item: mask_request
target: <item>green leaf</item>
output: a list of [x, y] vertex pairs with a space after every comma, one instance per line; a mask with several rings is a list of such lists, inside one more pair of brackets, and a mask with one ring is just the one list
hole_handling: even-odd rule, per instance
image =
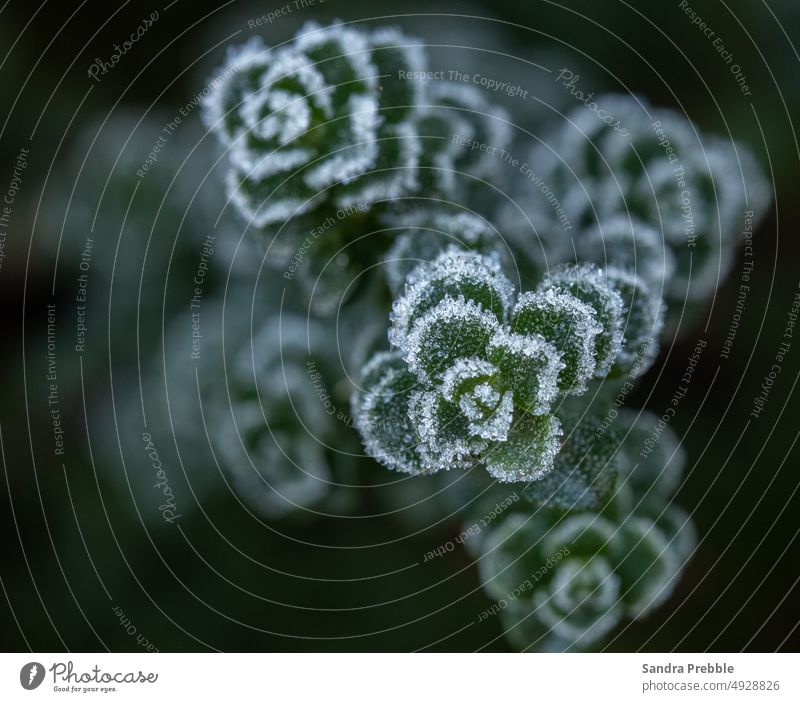
[[567, 418], [562, 418], [565, 434], [560, 452], [555, 458], [553, 471], [523, 489], [523, 496], [534, 506], [546, 505], [564, 510], [599, 511], [614, 495], [617, 479], [617, 455], [620, 445], [619, 433], [611, 429], [598, 436], [597, 429], [599, 423], [597, 417], [590, 415], [583, 417], [572, 415]]
[[550, 272], [546, 281], [538, 287], [543, 292], [552, 288], [567, 291], [592, 308], [595, 312], [597, 321], [602, 329], [595, 339], [595, 377], [605, 377], [621, 350], [623, 338], [623, 315], [624, 305], [620, 296], [609, 283], [604, 272], [591, 265], [586, 264], [577, 266], [562, 266]]
[[368, 454], [391, 469], [406, 473], [419, 473], [424, 471], [417, 449], [419, 439], [408, 413], [409, 400], [417, 385], [417, 379], [405, 368], [400, 366], [398, 354], [380, 353], [368, 366], [364, 377], [370, 384], [353, 394], [352, 409], [356, 427], [360, 433]]
[[457, 300], [447, 297], [432, 309], [425, 313], [415, 324], [412, 331], [404, 345], [406, 350], [406, 360], [411, 370], [423, 380], [431, 378], [446, 371], [459, 359], [475, 357], [484, 358], [489, 342], [499, 326], [495, 316], [470, 300], [466, 301], [462, 298]]
[[623, 312], [624, 338], [622, 348], [614, 363], [616, 371], [620, 374], [630, 374], [633, 378], [642, 375], [652, 364], [658, 351], [658, 343], [664, 320], [663, 315], [664, 309], [660, 297], [652, 292], [648, 284], [631, 273], [617, 268], [609, 268], [607, 272], [608, 280], [623, 300], [624, 308]]
[[602, 328], [597, 322], [593, 308], [582, 302], [571, 293], [555, 289], [549, 289], [543, 292], [525, 293], [521, 295], [511, 315], [511, 328], [520, 334], [538, 334], [552, 344], [561, 356], [563, 366], [558, 377], [558, 389], [564, 393], [580, 394], [586, 391], [586, 383], [595, 370], [595, 353], [596, 339]]
[[538, 479], [553, 469], [554, 458], [559, 449], [559, 441], [562, 432], [560, 423], [556, 417], [548, 415], [535, 416], [522, 412], [514, 421], [506, 441], [492, 444], [484, 453], [483, 460], [490, 475], [501, 482], [518, 482]]
[[557, 379], [563, 366], [560, 355], [554, 346], [538, 335], [519, 335], [500, 329], [492, 338], [487, 349], [487, 359], [499, 369], [504, 387], [513, 391], [515, 403], [532, 414], [548, 414], [557, 394]]

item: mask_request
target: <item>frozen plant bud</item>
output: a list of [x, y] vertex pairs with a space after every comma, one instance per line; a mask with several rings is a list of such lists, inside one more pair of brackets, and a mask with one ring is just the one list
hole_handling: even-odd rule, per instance
[[[513, 307], [514, 290], [495, 258], [450, 248], [433, 261], [420, 263], [408, 277], [405, 294], [394, 303], [390, 339], [397, 352], [376, 359], [391, 359], [391, 367], [383, 377], [374, 377], [374, 369], [389, 361], [377, 360], [365, 369], [367, 384], [356, 396], [354, 407], [373, 409], [381, 393], [392, 412], [402, 414], [402, 404], [410, 421], [399, 433], [376, 436], [365, 420], [359, 427], [369, 452], [389, 467], [405, 471], [392, 456], [403, 454], [403, 464], [429, 472], [482, 464], [499, 482], [537, 481], [553, 470], [554, 460], [561, 450], [562, 428], [554, 407], [560, 394], [583, 391], [587, 379], [597, 371], [597, 348], [609, 368], [621, 349], [621, 315], [625, 308], [617, 290], [606, 284], [604, 272], [590, 266], [554, 271], [551, 287], [523, 296]], [[602, 504], [614, 477], [599, 477], [598, 461], [586, 461], [576, 482], [588, 490], [587, 504]], [[403, 393], [385, 391], [387, 378], [404, 373]], [[575, 458], [580, 449], [572, 447], [568, 460]], [[407, 394], [415, 381], [416, 391]], [[576, 441], [584, 434], [573, 432]]]

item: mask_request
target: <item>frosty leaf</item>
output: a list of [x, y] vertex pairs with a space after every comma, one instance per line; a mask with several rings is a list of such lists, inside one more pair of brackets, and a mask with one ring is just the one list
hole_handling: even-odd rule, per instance
[[381, 118], [378, 113], [378, 102], [373, 96], [356, 94], [348, 98], [348, 120], [333, 123], [334, 134], [340, 147], [328, 154], [326, 158], [319, 159], [310, 164], [303, 177], [308, 186], [316, 192], [338, 183], [347, 184], [364, 174], [374, 165], [378, 154], [376, 135]]
[[438, 207], [430, 210], [426, 209], [402, 216], [386, 218], [388, 224], [399, 229], [395, 242], [385, 256], [386, 273], [387, 281], [394, 295], [399, 296], [402, 292], [407, 278], [419, 264], [432, 262], [442, 252], [452, 246], [460, 247], [488, 256], [496, 253], [499, 243], [499, 235], [485, 220], [468, 212]]
[[404, 74], [417, 74], [426, 69], [426, 60], [421, 40], [404, 35], [398, 28], [385, 27], [377, 29], [370, 34], [369, 41], [372, 51], [371, 55], [378, 75], [378, 89], [381, 93], [382, 115], [387, 123], [395, 124], [407, 118], [422, 101], [423, 82], [418, 80], [403, 80], [398, 77]]
[[610, 429], [601, 435], [597, 435], [598, 418], [591, 415], [582, 416], [570, 413], [567, 418], [563, 418], [564, 438], [561, 449], [555, 458], [553, 471], [524, 488], [523, 496], [536, 507], [545, 505], [559, 509], [580, 511], [601, 509], [613, 495], [617, 481], [617, 455], [620, 445], [620, 437], [618, 432]]
[[499, 325], [495, 316], [471, 300], [457, 299], [446, 297], [437, 305], [428, 311], [414, 324], [413, 329], [403, 345], [406, 352], [405, 358], [411, 370], [423, 379], [432, 377], [452, 366], [460, 358], [485, 357], [487, 346]]
[[471, 436], [494, 441], [502, 441], [506, 439], [513, 416], [513, 392], [505, 387], [500, 381], [498, 368], [479, 358], [459, 360], [441, 376], [441, 393], [448, 402], [457, 403], [467, 422], [467, 431]]
[[[308, 21], [301, 29], [296, 36], [293, 49], [308, 56], [322, 74], [327, 85], [333, 87], [348, 86], [348, 90], [375, 90], [377, 86], [377, 72], [370, 59], [368, 39], [363, 33], [342, 24], [335, 24], [325, 27], [314, 21]], [[333, 91], [332, 100], [335, 108], [337, 102], [341, 103], [347, 99], [344, 93]]]
[[620, 352], [623, 339], [623, 316], [624, 306], [620, 295], [612, 288], [603, 272], [591, 265], [563, 266], [550, 272], [546, 281], [539, 286], [541, 293], [553, 287], [569, 292], [595, 311], [597, 321], [602, 329], [595, 339], [595, 364], [594, 375], [601, 378], [606, 375]]
[[457, 402], [449, 401], [437, 390], [418, 392], [412, 395], [407, 409], [412, 423], [419, 435], [421, 442], [418, 450], [422, 467], [431, 472], [456, 468], [469, 468], [474, 462], [476, 456], [486, 449], [487, 441], [469, 431], [469, 421]]
[[606, 272], [609, 283], [620, 295], [623, 301], [624, 339], [622, 348], [615, 361], [615, 369], [621, 373], [627, 373], [634, 377], [641, 375], [651, 366], [658, 351], [658, 342], [663, 325], [663, 305], [660, 298], [651, 292], [650, 287], [641, 279], [626, 271], [610, 267]]
[[254, 228], [262, 228], [268, 225], [289, 220], [294, 217], [312, 211], [322, 199], [322, 194], [316, 194], [299, 178], [286, 179], [283, 175], [273, 175], [263, 178], [249, 177], [248, 173], [240, 170], [232, 165], [226, 178], [226, 192], [232, 203]]
[[622, 475], [631, 482], [636, 493], [649, 499], [656, 498], [659, 504], [670, 498], [680, 484], [685, 463], [685, 451], [681, 445], [679, 438], [670, 427], [654, 414], [646, 411], [621, 410], [618, 415], [619, 431], [625, 437], [619, 463]]
[[468, 140], [474, 133], [473, 126], [461, 115], [449, 116], [437, 109], [428, 107], [420, 111], [420, 116], [415, 120], [414, 129], [421, 143], [420, 166], [419, 178], [422, 192], [454, 198], [459, 184], [456, 162], [462, 149], [452, 139], [453, 133], [464, 135]]
[[596, 339], [602, 328], [596, 321], [596, 315], [592, 307], [584, 303], [571, 293], [555, 289], [548, 289], [543, 292], [524, 293], [520, 296], [511, 316], [512, 329], [521, 334], [539, 334], [554, 346], [561, 355], [563, 366], [558, 378], [558, 390], [580, 395], [586, 388], [586, 382], [594, 373]]
[[382, 200], [394, 200], [419, 189], [418, 168], [421, 146], [411, 126], [405, 122], [397, 125], [384, 124], [378, 129], [377, 148], [374, 164], [371, 168], [353, 181], [348, 182], [347, 187], [336, 189], [335, 203], [342, 208], [363, 203], [372, 203]]
[[659, 231], [643, 222], [620, 215], [602, 221], [594, 227], [582, 233], [575, 243], [576, 252], [578, 260], [592, 262], [604, 267], [614, 267], [629, 270], [649, 284], [652, 290], [659, 293], [669, 283], [675, 268], [675, 258], [672, 250]]
[[365, 365], [361, 372], [360, 387], [366, 389], [377, 384], [387, 373], [407, 371], [407, 366], [398, 352], [384, 352], [377, 352]]
[[409, 417], [409, 401], [417, 384], [416, 378], [403, 367], [399, 367], [397, 354], [384, 353], [376, 356], [366, 369], [364, 389], [353, 393], [352, 409], [356, 427], [361, 435], [367, 454], [391, 469], [406, 473], [419, 473], [426, 469], [421, 463], [417, 451], [418, 435]]
[[630, 517], [620, 526], [621, 550], [618, 571], [627, 586], [621, 594], [629, 614], [633, 618], [639, 617], [663, 602], [673, 590], [681, 564], [674, 549], [670, 545], [662, 532], [648, 519]]
[[430, 264], [423, 263], [416, 267], [407, 280], [406, 294], [394, 302], [391, 316], [392, 326], [390, 337], [391, 344], [408, 351], [409, 336], [417, 321], [443, 301], [448, 299], [452, 301], [461, 299], [473, 307], [479, 307], [493, 314], [495, 321], [504, 321], [512, 301], [513, 287], [501, 270], [498, 262], [490, 257], [451, 248], [441, 254]]
[[490, 475], [501, 482], [515, 482], [535, 480], [552, 470], [554, 458], [560, 447], [559, 441], [562, 431], [558, 419], [551, 415], [535, 416], [521, 412], [514, 420], [506, 441], [494, 444], [484, 453], [483, 460]]
[[556, 348], [541, 336], [528, 334], [524, 335], [514, 333], [501, 329], [492, 338], [487, 349], [487, 357], [500, 371], [505, 387], [513, 389], [514, 399], [521, 407], [534, 414], [546, 414], [557, 394], [557, 379], [564, 365]]

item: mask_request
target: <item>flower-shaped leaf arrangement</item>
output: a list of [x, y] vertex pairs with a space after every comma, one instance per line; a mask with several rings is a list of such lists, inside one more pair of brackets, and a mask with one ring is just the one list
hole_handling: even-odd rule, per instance
[[[638, 274], [664, 289], [667, 300], [701, 299], [714, 290], [729, 268], [735, 249], [734, 237], [742, 230], [746, 216], [756, 222], [767, 212], [771, 190], [749, 149], [700, 132], [692, 122], [674, 111], [651, 106], [646, 100], [635, 96], [601, 95], [595, 101], [619, 123], [613, 127], [582, 105], [570, 113], [561, 125], [533, 149], [529, 159], [544, 190], [527, 181], [515, 199], [526, 215], [521, 218], [508, 210], [507, 231], [519, 240], [521, 253], [535, 249], [540, 239], [544, 240], [548, 263], [573, 260], [577, 250], [580, 259], [636, 268]], [[570, 224], [568, 229], [543, 193], [556, 193]]]
[[696, 541], [690, 520], [680, 509], [667, 503], [681, 477], [683, 459], [669, 428], [663, 435], [664, 447], [645, 467], [635, 458], [656, 417], [625, 412], [619, 430], [628, 436], [619, 447], [620, 481], [610, 502], [600, 512], [581, 512], [548, 504], [529, 514], [516, 511], [482, 536], [476, 549], [480, 573], [487, 592], [501, 603], [499, 609], [507, 635], [521, 649], [533, 647], [539, 650], [577, 650], [595, 648], [623, 618], [642, 618], [671, 594], [682, 567]]
[[497, 174], [501, 162], [485, 151], [464, 146], [472, 141], [506, 148], [511, 138], [510, 121], [503, 110], [491, 104], [477, 87], [460, 83], [420, 80], [426, 65], [421, 42], [393, 28], [372, 29], [339, 22], [325, 27], [309, 21], [293, 40], [272, 49], [256, 38], [234, 50], [211, 83], [211, 90], [204, 104], [204, 121], [224, 147], [228, 159], [227, 188], [231, 203], [267, 248], [266, 264], [283, 271], [285, 280], [294, 280], [317, 314], [330, 315], [352, 294], [361, 275], [384, 256], [398, 230], [397, 215], [411, 213], [438, 198], [454, 201], [468, 197], [472, 188]]
[[[555, 412], [560, 397], [584, 393], [589, 379], [628, 369], [639, 349], [640, 329], [652, 329], [651, 343], [660, 329], [661, 303], [652, 300], [647, 286], [620, 272], [605, 272], [590, 265], [556, 269], [535, 293], [517, 294], [495, 258], [449, 248], [430, 263], [421, 263], [407, 278], [405, 294], [394, 303], [390, 340], [395, 350], [378, 354], [365, 369], [361, 390], [354, 395], [354, 416], [368, 452], [387, 467], [408, 473], [431, 472], [483, 463], [491, 475], [502, 482], [538, 480], [551, 471], [561, 446], [562, 428]], [[637, 330], [631, 345], [624, 335], [626, 324]], [[648, 304], [639, 304], [638, 299], [648, 297]]]
[[488, 103], [477, 88], [443, 81], [430, 84], [417, 78], [426, 67], [421, 42], [393, 28], [367, 29], [340, 23], [325, 27], [309, 21], [291, 42], [271, 49], [255, 38], [233, 52], [212, 82], [213, 89], [204, 104], [204, 120], [226, 148], [230, 164], [228, 190], [234, 204], [253, 227], [284, 237], [290, 250], [296, 232], [306, 233], [337, 208], [367, 207], [415, 193], [454, 193], [460, 172], [481, 179], [497, 168], [496, 159], [451, 143], [455, 121], [464, 137], [487, 140], [503, 148], [511, 137], [504, 111]]
[[231, 167], [229, 189], [236, 205], [258, 227], [289, 219], [325, 203], [341, 207], [382, 197], [397, 197], [414, 185], [419, 148], [405, 126], [418, 101], [414, 93], [420, 83], [398, 81], [386, 76], [399, 70], [420, 71], [423, 59], [421, 51], [399, 32], [384, 29], [367, 33], [340, 25], [324, 28], [309, 22], [291, 43], [270, 50], [256, 39], [232, 54], [215, 82], [216, 88], [206, 102], [206, 121], [228, 148]]

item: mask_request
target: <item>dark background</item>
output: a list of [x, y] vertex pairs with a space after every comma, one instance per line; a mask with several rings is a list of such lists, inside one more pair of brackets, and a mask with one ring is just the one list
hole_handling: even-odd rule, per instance
[[[257, 31], [272, 43], [288, 39], [305, 19], [368, 19], [401, 25], [436, 46], [434, 56], [451, 65], [495, 66], [558, 108], [572, 106], [564, 92], [514, 57], [525, 57], [551, 67], [578, 67], [587, 87], [645, 94], [654, 104], [681, 109], [703, 129], [731, 134], [751, 147], [774, 183], [777, 203], [756, 234], [754, 283], [730, 359], [718, 358], [733, 310], [742, 256], [713, 303], [665, 349], [630, 404], [663, 412], [698, 338], [709, 343], [673, 426], [686, 446], [690, 467], [676, 501], [694, 514], [700, 545], [672, 599], [645, 620], [625, 627], [609, 641], [608, 650], [797, 651], [800, 646], [797, 435], [800, 404], [796, 390], [800, 340], [796, 338], [760, 419], [747, 419], [779, 344], [798, 283], [798, 149], [796, 116], [800, 107], [800, 6], [794, 1], [693, 3], [746, 72], [754, 97], [744, 98], [724, 62], [674, 2], [556, 2], [495, 0], [490, 3], [327, 2], [251, 31], [246, 21], [281, 5], [235, 0], [226, 4], [181, 0], [164, 12], [165, 3], [44, 2], [9, 0], [0, 18], [0, 154], [0, 186], [9, 181], [18, 149], [30, 147], [29, 167], [15, 205], [0, 282], [3, 363], [0, 376], [3, 473], [0, 479], [0, 635], [2, 650], [144, 650], [125, 632], [112, 608], [121, 607], [142, 636], [160, 650], [506, 650], [497, 618], [471, 625], [489, 603], [467, 556], [459, 551], [421, 566], [422, 555], [458, 532], [454, 525], [418, 531], [398, 517], [320, 520], [265, 528], [221, 499], [182, 523], [182, 530], [145, 526], [133, 517], [123, 497], [91, 468], [80, 393], [68, 408], [70, 444], [63, 464], [56, 462], [37, 425], [45, 398], [39, 389], [44, 372], [43, 311], [51, 296], [53, 256], [40, 243], [52, 190], [65, 176], [59, 164], [82, 127], [125, 105], [141, 112], [158, 105], [171, 114], [200, 90], [224, 52], [217, 44], [239, 43]], [[86, 77], [90, 62], [109, 54], [156, 7], [163, 17], [99, 84]], [[359, 516], [380, 513], [385, 507], [381, 489], [360, 491]], [[536, 106], [517, 118], [538, 135], [553, 112]], [[388, 479], [374, 463], [358, 464], [358, 480], [364, 485]], [[90, 386], [109, 370], [89, 368]]]

